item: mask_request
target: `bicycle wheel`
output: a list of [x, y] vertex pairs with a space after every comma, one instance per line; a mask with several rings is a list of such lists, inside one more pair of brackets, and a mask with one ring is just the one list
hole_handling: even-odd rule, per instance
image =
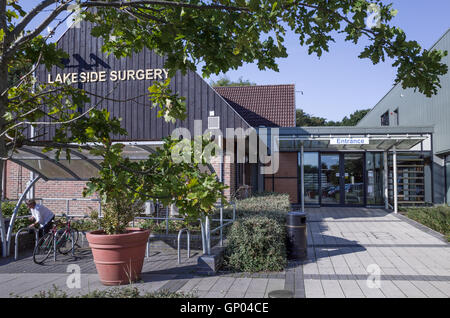
[[78, 238], [79, 234], [77, 230], [72, 228], [71, 230], [70, 228], [70, 232], [67, 230], [63, 232], [59, 233], [59, 237], [57, 237], [57, 244], [58, 252], [62, 254], [68, 254], [72, 249], [72, 239], [73, 241], [73, 246], [75, 247], [78, 240]]
[[37, 245], [34, 249], [33, 254], [33, 261], [37, 264], [41, 264], [48, 258], [50, 254], [53, 250], [54, 244], [53, 236], [52, 233], [47, 233], [39, 240]]

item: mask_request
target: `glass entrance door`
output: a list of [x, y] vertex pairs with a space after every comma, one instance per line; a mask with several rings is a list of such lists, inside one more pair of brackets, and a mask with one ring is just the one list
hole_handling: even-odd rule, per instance
[[364, 205], [364, 195], [365, 191], [364, 182], [364, 153], [345, 153], [344, 156], [344, 175], [342, 176], [344, 180], [344, 199], [345, 197], [344, 205]]
[[321, 203], [326, 205], [329, 204], [341, 204], [341, 193], [340, 162], [340, 154], [321, 154]]
[[365, 179], [364, 174], [365, 158], [364, 153], [350, 153], [330, 154], [322, 153], [320, 161], [320, 190], [321, 197], [319, 202], [323, 205], [365, 205]]

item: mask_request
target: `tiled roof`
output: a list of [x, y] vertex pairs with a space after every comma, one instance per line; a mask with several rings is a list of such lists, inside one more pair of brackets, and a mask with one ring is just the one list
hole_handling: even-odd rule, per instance
[[229, 87], [213, 87], [252, 127], [264, 126], [269, 127], [295, 127], [295, 85], [290, 84], [286, 85], [268, 85]]

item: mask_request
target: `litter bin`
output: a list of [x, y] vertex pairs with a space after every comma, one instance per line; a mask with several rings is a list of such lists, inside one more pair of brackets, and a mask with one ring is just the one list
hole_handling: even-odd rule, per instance
[[287, 215], [286, 224], [287, 242], [286, 240], [287, 254], [288, 259], [293, 260], [302, 260], [306, 258], [307, 252], [307, 240], [306, 221], [307, 217], [306, 213], [302, 212], [289, 212]]

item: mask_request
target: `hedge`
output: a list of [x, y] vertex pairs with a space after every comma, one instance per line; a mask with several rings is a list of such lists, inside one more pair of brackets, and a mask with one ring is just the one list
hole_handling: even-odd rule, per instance
[[283, 270], [286, 264], [285, 229], [278, 221], [265, 216], [254, 216], [246, 218], [239, 219], [232, 225], [227, 237], [228, 243], [225, 252], [225, 257], [224, 262], [227, 269], [235, 271], [246, 272], [275, 271], [279, 271]]
[[450, 207], [446, 206], [436, 206], [434, 207], [419, 207], [403, 208], [402, 211], [405, 212], [406, 216], [446, 236], [446, 240], [450, 241]]

